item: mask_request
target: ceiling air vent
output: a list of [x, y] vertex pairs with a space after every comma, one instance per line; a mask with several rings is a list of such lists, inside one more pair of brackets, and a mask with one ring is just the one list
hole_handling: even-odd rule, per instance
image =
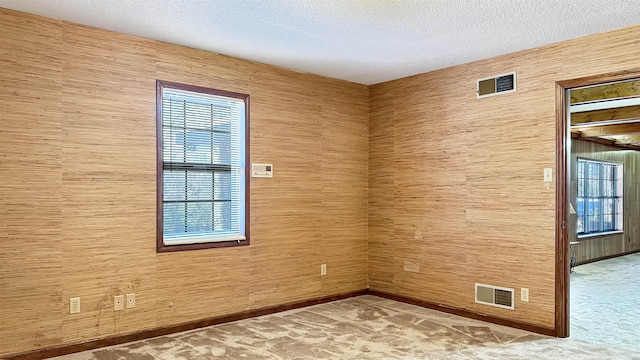
[[482, 98], [502, 94], [516, 92], [516, 72], [511, 72], [513, 73], [504, 74], [482, 79], [477, 80], [477, 98]]
[[514, 289], [476, 283], [475, 286], [475, 302], [477, 303], [499, 307], [514, 310]]

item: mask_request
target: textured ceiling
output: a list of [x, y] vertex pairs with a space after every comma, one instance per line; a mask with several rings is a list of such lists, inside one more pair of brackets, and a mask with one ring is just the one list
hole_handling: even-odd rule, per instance
[[365, 84], [372, 84], [485, 58], [640, 23], [640, 7], [637, 0], [408, 0], [404, 1], [382, 0], [0, 0], [0, 7], [23, 11], [115, 31], [187, 46], [302, 71]]

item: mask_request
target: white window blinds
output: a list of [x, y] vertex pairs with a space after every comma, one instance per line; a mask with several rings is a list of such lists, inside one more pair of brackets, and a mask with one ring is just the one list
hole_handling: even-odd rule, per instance
[[238, 240], [245, 240], [245, 137], [245, 100], [236, 98], [162, 87], [161, 102], [162, 132], [162, 222], [163, 240], [165, 245], [175, 245]]
[[604, 232], [619, 231], [623, 229], [623, 165], [592, 160], [578, 159], [577, 164], [577, 235], [585, 235]]

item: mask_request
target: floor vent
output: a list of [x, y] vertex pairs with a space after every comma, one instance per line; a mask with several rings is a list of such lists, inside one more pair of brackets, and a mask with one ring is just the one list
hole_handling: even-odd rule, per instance
[[494, 76], [487, 78], [477, 80], [477, 98], [482, 98], [502, 94], [516, 92], [516, 72]]
[[476, 283], [475, 286], [475, 299], [476, 303], [484, 304], [509, 309], [514, 310], [514, 289]]

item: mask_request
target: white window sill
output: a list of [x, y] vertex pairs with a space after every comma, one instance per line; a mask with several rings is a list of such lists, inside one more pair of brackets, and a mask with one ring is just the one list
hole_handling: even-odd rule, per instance
[[205, 243], [221, 242], [230, 241], [239, 241], [246, 240], [245, 236], [237, 234], [215, 235], [208, 234], [206, 235], [178, 236], [172, 237], [168, 237], [164, 238], [164, 246], [181, 245], [185, 245]]
[[624, 232], [625, 231], [618, 230], [616, 231], [603, 232], [587, 234], [579, 235], [576, 237], [579, 239], [586, 239], [595, 237], [612, 235], [619, 234], [623, 234]]

